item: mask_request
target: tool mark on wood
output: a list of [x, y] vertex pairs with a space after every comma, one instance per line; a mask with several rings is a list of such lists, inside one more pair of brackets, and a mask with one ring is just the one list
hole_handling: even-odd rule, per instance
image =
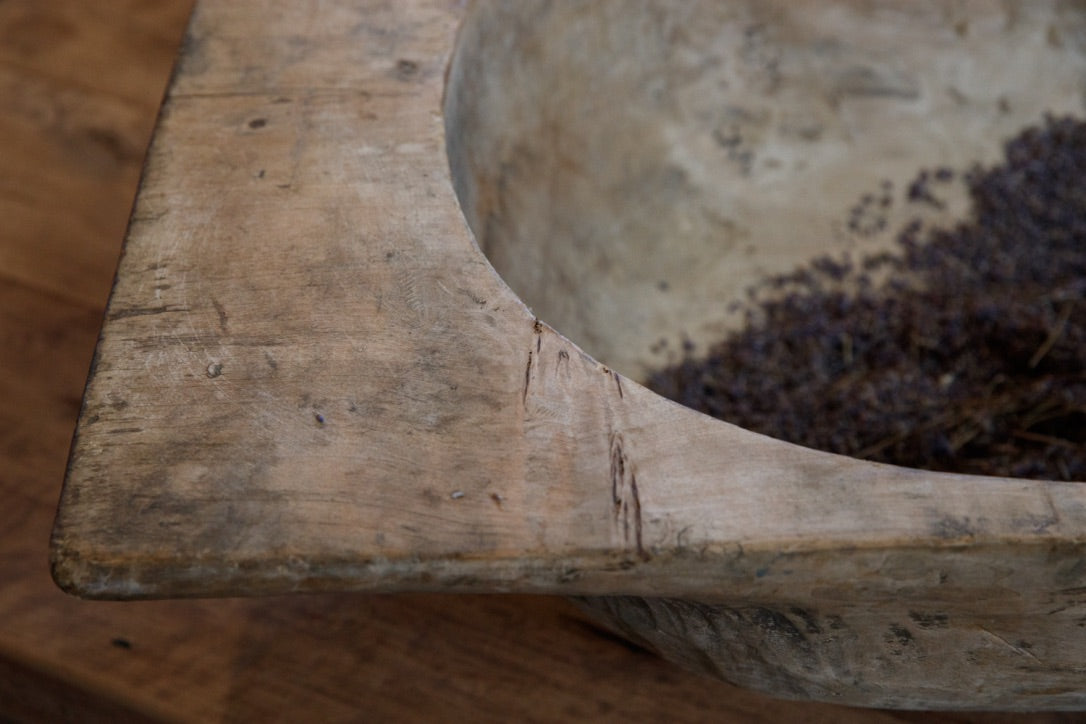
[[945, 613], [923, 613], [914, 611], [910, 611], [908, 615], [910, 619], [922, 629], [943, 629], [949, 627], [949, 615]]
[[909, 629], [897, 623], [891, 623], [887, 632], [884, 637], [886, 643], [902, 647], [914, 645], [914, 637]]
[[111, 311], [107, 317], [109, 321], [113, 321], [130, 317], [155, 315], [173, 312], [186, 312], [190, 310], [186, 307], [182, 307], [165, 305], [160, 307], [141, 307], [115, 310]]
[[417, 327], [426, 322], [429, 316], [430, 310], [424, 300], [420, 287], [418, 275], [410, 270], [402, 268], [397, 275], [399, 288], [405, 305], [414, 315], [414, 319], [409, 320], [411, 325]]
[[563, 363], [568, 364], [570, 358], [568, 352], [563, 349], [559, 349], [557, 356], [557, 363], [555, 366], [555, 375], [557, 376], [561, 368]]
[[610, 472], [613, 514], [616, 524], [621, 523], [624, 540], [627, 546], [633, 545], [637, 555], [643, 562], [652, 558], [645, 549], [643, 541], [643, 519], [641, 502], [636, 478], [624, 449], [624, 442], [621, 434], [613, 432], [610, 437]]
[[1025, 656], [1043, 664], [1042, 660], [1026, 648], [1020, 645], [1016, 646], [1003, 637], [982, 626], [979, 629], [989, 636], [993, 638], [1019, 655]]
[[228, 331], [227, 328], [228, 316], [222, 303], [214, 297], [211, 297], [211, 302], [218, 316], [220, 330], [225, 333]]

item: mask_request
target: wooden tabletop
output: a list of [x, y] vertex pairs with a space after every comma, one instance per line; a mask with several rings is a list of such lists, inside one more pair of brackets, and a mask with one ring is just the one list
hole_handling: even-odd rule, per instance
[[[604, 633], [563, 600], [554, 597], [330, 594], [285, 597], [115, 603], [77, 601], [54, 589], [46, 572], [45, 547], [67, 444], [128, 201], [162, 83], [189, 4], [114, 2], [114, 15], [100, 5], [61, 1], [44, 10], [28, 0], [0, 7], [3, 38], [48, 38], [56, 51], [41, 55], [32, 41], [0, 43], [0, 79], [17, 101], [0, 114], [5, 129], [3, 154], [29, 181], [4, 183], [0, 196], [16, 231], [0, 246], [5, 262], [0, 319], [9, 350], [0, 357], [5, 498], [0, 574], [6, 582], [0, 597], [0, 713], [28, 720], [104, 720], [567, 721], [892, 721], [916, 716], [774, 701], [681, 671]], [[189, 30], [174, 91], [199, 76], [215, 79], [224, 62], [258, 93], [199, 105], [215, 113], [166, 116], [166, 122], [198, 139], [214, 128], [238, 136], [236, 176], [206, 178], [204, 201], [210, 206], [245, 189], [239, 181], [285, 193], [301, 181], [281, 159], [245, 158], [251, 136], [276, 133], [280, 94], [267, 92], [269, 79], [307, 99], [309, 113], [320, 113], [323, 90], [341, 87], [341, 68], [352, 61], [409, 85], [421, 75], [442, 74], [445, 58], [405, 56], [403, 39], [428, 34], [448, 40], [461, 10], [449, 3], [339, 4], [251, 3], [205, 0]], [[173, 208], [154, 192], [174, 181], [162, 175], [170, 149], [160, 145], [152, 159], [131, 233], [160, 223], [175, 211], [192, 216], [208, 208]], [[111, 321], [162, 317], [172, 310], [167, 280], [141, 289], [146, 305], [111, 309]], [[252, 243], [240, 225], [209, 229], [201, 249], [229, 268], [231, 244]], [[149, 349], [146, 358], [169, 353], [210, 382], [232, 371], [229, 358], [184, 359], [175, 351]], [[271, 53], [261, 28], [290, 13], [313, 14]], [[356, 21], [343, 43], [311, 33], [322, 10]], [[923, 721], [1060, 721], [1061, 716], [923, 715]], [[232, 324], [221, 300], [194, 298], [192, 304], [213, 328]], [[229, 45], [283, 60], [274, 68], [214, 52]], [[290, 60], [316, 58], [321, 77], [293, 77]], [[310, 400], [307, 423], [320, 425], [319, 400]], [[274, 339], [253, 347], [275, 349]], [[348, 294], [349, 276], [338, 279]]]

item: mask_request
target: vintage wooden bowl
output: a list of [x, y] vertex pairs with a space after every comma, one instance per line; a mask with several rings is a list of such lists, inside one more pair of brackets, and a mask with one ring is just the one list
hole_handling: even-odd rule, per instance
[[[233, 63], [230, 13], [197, 15], [194, 23], [220, 23], [197, 63], [183, 64], [169, 94], [114, 291], [54, 533], [54, 576], [67, 591], [103, 598], [254, 594], [308, 590], [535, 592], [576, 596], [620, 631], [679, 662], [772, 695], [884, 707], [1059, 709], [1086, 705], [1086, 488], [1076, 484], [946, 475], [857, 461], [768, 439], [667, 402], [635, 382], [688, 338], [703, 346], [734, 326], [727, 307], [754, 280], [835, 248], [865, 251], [886, 243], [910, 210], [889, 207], [884, 230], [851, 231], [844, 221], [855, 202], [889, 179], [897, 196], [920, 168], [996, 160], [1003, 140], [1048, 112], [1081, 111], [1086, 87], [1086, 15], [1070, 4], [885, 2], [565, 3], [477, 2], [464, 14], [438, 2], [389, 49], [359, 48], [352, 67], [329, 69], [316, 57], [271, 56], [261, 75]], [[340, 1], [319, 22], [331, 45], [352, 10]], [[295, 10], [286, 9], [268, 48], [285, 47]], [[297, 91], [303, 70], [325, 82], [318, 94]]]

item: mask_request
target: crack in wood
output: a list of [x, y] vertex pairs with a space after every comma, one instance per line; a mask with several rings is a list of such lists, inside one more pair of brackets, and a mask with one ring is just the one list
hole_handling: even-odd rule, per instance
[[[526, 403], [531, 380], [532, 369], [534, 360], [533, 351], [529, 349], [525, 372], [524, 385], [522, 395], [522, 402]], [[535, 349], [534, 354], [537, 355], [541, 354], [541, 345], [543, 326], [541, 322], [537, 319], [533, 319], [533, 331], [536, 336]]]
[[155, 315], [173, 312], [186, 312], [190, 310], [186, 307], [180, 307], [162, 306], [160, 307], [142, 307], [114, 310], [109, 313], [107, 319], [113, 321], [130, 317]]
[[636, 476], [633, 472], [624, 448], [624, 442], [621, 434], [613, 432], [610, 437], [610, 474], [613, 514], [616, 524], [621, 524], [623, 539], [628, 548], [632, 546], [638, 558], [643, 561], [648, 561], [651, 557], [644, 546], [643, 537], [643, 517], [639, 491]]
[[525, 368], [524, 383], [522, 397], [522, 402], [526, 403], [531, 379], [531, 374], [533, 363], [533, 352], [529, 349], [527, 364]]

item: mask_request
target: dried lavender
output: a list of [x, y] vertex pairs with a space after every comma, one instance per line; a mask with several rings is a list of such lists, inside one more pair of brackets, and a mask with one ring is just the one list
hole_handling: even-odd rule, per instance
[[[952, 228], [926, 228], [917, 221], [900, 232], [897, 251], [860, 260], [821, 258], [792, 274], [764, 281], [755, 291], [765, 300], [749, 305], [745, 328], [698, 356], [651, 375], [648, 385], [667, 397], [743, 427], [807, 446], [869, 459], [934, 470], [1064, 480], [1086, 480], [1086, 218], [1086, 123], [1072, 118], [1049, 118], [1006, 143], [1004, 162], [990, 168], [975, 167], [962, 175], [972, 201], [972, 217]], [[946, 181], [955, 174], [949, 168], [920, 174], [907, 190], [912, 203], [939, 204], [930, 187], [931, 180]]]

